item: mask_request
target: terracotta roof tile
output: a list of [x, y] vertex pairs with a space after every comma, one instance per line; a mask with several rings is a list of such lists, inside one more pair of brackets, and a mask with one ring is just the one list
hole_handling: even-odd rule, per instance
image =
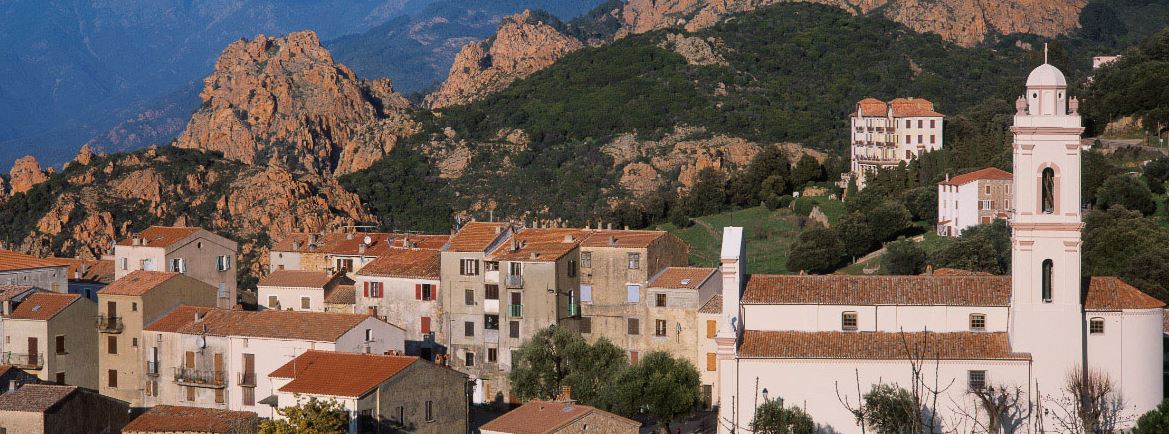
[[[389, 233], [385, 232], [359, 232], [354, 234], [340, 233], [312, 234], [308, 233], [296, 233], [290, 234], [275, 244], [271, 250], [281, 252], [298, 252], [305, 253], [310, 252], [352, 256], [356, 255], [377, 256], [392, 248], [402, 248], [408, 243], [415, 248], [437, 250], [442, 249], [450, 239], [450, 235]], [[363, 254], [360, 246], [365, 243], [366, 236], [371, 240], [366, 246]]]
[[[94, 282], [108, 284], [114, 280], [115, 273], [113, 260], [97, 260], [74, 258], [60, 258], [50, 257], [45, 260], [61, 265], [67, 265], [67, 276], [70, 281], [77, 281]], [[79, 275], [78, 271], [84, 269], [84, 272]]]
[[698, 313], [709, 314], [720, 314], [722, 311], [722, 303], [723, 299], [721, 294], [714, 294], [702, 305], [698, 311]]
[[247, 411], [233, 411], [210, 408], [163, 405], [157, 405], [125, 425], [122, 432], [131, 433], [220, 433], [255, 432], [259, 421], [256, 413]]
[[324, 302], [328, 304], [342, 304], [351, 305], [356, 303], [355, 286], [350, 284], [351, 285], [338, 285], [335, 287], [325, 295]]
[[[225, 309], [182, 305], [149, 325], [146, 330], [150, 331], [195, 334], [204, 333], [213, 336], [230, 336], [302, 340], [322, 342], [333, 342], [368, 318], [365, 314], [271, 310], [255, 311], [229, 310]], [[196, 313], [201, 314], [200, 320], [196, 320]]]
[[931, 272], [933, 276], [947, 277], [960, 276], [988, 276], [992, 275], [991, 273], [952, 268], [939, 268]]
[[[202, 229], [198, 227], [179, 227], [151, 226], [136, 235], [146, 241], [142, 245], [148, 247], [167, 247], [176, 242], [180, 241]], [[133, 236], [120, 240], [117, 244], [123, 246], [134, 246], [134, 237]]]
[[928, 100], [920, 98], [897, 98], [889, 102], [894, 117], [941, 117], [943, 115], [934, 111], [934, 106], [932, 102]]
[[587, 234], [581, 244], [582, 247], [598, 248], [604, 247], [625, 248], [647, 248], [652, 242], [670, 234], [666, 231], [646, 230], [587, 230]]
[[342, 279], [348, 280], [341, 274], [330, 274], [323, 271], [281, 270], [276, 270], [261, 279], [256, 286], [273, 287], [316, 288], [323, 288], [335, 280]]
[[857, 103], [857, 111], [854, 111], [853, 115], [855, 116], [859, 113], [865, 116], [873, 117], [874, 116], [886, 116], [888, 112], [888, 107], [886, 103], [874, 98], [866, 98]]
[[283, 392], [348, 397], [360, 397], [399, 373], [411, 364], [420, 361], [418, 357], [335, 352], [309, 350], [274, 371], [268, 376], [279, 378], [292, 378], [290, 382], [278, 390]]
[[0, 411], [11, 411], [44, 413], [79, 389], [75, 386], [67, 386], [43, 384], [25, 384], [15, 391], [0, 395]]
[[944, 305], [967, 306], [1008, 306], [1010, 302], [1011, 285], [1009, 276], [964, 276], [958, 277], [936, 276], [858, 276], [836, 275], [813, 276], [771, 275], [750, 275], [742, 300], [742, 304], [816, 304], [839, 305]]
[[67, 294], [47, 292], [38, 292], [28, 296], [11, 313], [10, 318], [17, 319], [40, 320], [47, 320], [51, 319], [82, 297], [78, 294]]
[[12, 271], [54, 267], [59, 267], [63, 265], [53, 261], [40, 258], [13, 251], [4, 250], [0, 250], [0, 271]]
[[139, 270], [133, 272], [118, 279], [98, 291], [98, 295], [123, 295], [140, 296], [145, 294], [154, 288], [171, 279], [179, 275], [179, 273], [171, 272], [147, 271]]
[[455, 252], [485, 252], [508, 228], [509, 224], [502, 222], [471, 222], [464, 225], [455, 235], [451, 237], [448, 250]]
[[1145, 293], [1116, 277], [1092, 276], [1085, 295], [1084, 308], [1090, 310], [1152, 309], [1166, 307], [1165, 303]]
[[35, 287], [27, 285], [0, 285], [0, 302], [7, 301], [32, 291], [37, 291]]
[[544, 434], [552, 432], [568, 424], [594, 412], [600, 413], [634, 427], [640, 427], [640, 423], [590, 406], [574, 403], [551, 401], [533, 400], [483, 425], [479, 430], [487, 430], [512, 434]]
[[363, 267], [357, 274], [361, 276], [395, 277], [408, 278], [439, 279], [440, 275], [441, 253], [436, 250], [429, 250], [394, 248], [388, 250], [380, 256]]
[[554, 228], [531, 228], [522, 230], [512, 235], [511, 240], [502, 244], [489, 254], [489, 259], [497, 261], [509, 261], [542, 262], [555, 261], [577, 248], [588, 233], [586, 230], [578, 229]]
[[740, 356], [746, 358], [897, 360], [909, 358], [907, 346], [918, 355], [930, 359], [953, 360], [1030, 360], [1030, 354], [1011, 352], [1007, 332], [949, 332], [945, 333], [923, 332], [810, 332], [745, 330], [739, 350]]
[[710, 278], [715, 274], [716, 268], [692, 267], [668, 267], [651, 279], [647, 286], [653, 288], [692, 289], [697, 289]]
[[994, 167], [988, 167], [953, 177], [945, 181], [939, 182], [939, 185], [961, 185], [980, 180], [1013, 180], [1013, 174]]

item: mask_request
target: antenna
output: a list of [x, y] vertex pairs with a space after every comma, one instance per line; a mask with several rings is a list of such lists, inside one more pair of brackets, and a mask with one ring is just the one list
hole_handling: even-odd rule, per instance
[[1047, 64], [1048, 62], [1048, 43], [1044, 43], [1044, 64]]

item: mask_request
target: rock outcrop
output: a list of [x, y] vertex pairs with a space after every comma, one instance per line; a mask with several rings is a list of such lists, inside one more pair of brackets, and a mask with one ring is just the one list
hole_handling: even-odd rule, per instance
[[217, 61], [215, 71], [204, 80], [205, 86], [200, 95], [202, 105], [191, 118], [175, 146], [223, 152], [227, 158], [251, 165], [269, 165], [320, 175], [340, 175], [365, 168], [384, 155], [402, 138], [413, 133], [419, 126], [408, 115], [409, 102], [394, 91], [389, 80], [362, 81], [344, 65], [336, 64], [313, 32], [304, 31], [277, 38], [261, 36], [249, 41], [241, 40], [229, 45]]
[[9, 177], [11, 185], [9, 194], [13, 194], [25, 192], [48, 179], [48, 175], [41, 168], [36, 158], [30, 155], [21, 158], [15, 161], [9, 173]]
[[495, 36], [485, 41], [474, 42], [464, 46], [455, 59], [448, 77], [439, 90], [427, 96], [426, 104], [434, 109], [471, 102], [502, 90], [515, 81], [547, 67], [565, 55], [582, 47], [582, 43], [536, 16], [530, 10], [505, 18]]

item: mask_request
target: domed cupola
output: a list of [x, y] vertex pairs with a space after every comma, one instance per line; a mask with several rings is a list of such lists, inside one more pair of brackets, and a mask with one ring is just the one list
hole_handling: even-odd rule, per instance
[[[1067, 81], [1063, 73], [1053, 65], [1046, 63], [1046, 46], [1045, 49], [1045, 63], [1035, 68], [1029, 75], [1026, 83], [1027, 93], [1024, 98], [1026, 102], [1026, 115], [1037, 116], [1064, 116], [1068, 115]], [[1018, 105], [1022, 108], [1022, 104]]]

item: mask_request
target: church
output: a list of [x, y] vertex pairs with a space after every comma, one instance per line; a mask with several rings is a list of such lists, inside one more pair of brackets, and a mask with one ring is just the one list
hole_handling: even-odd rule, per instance
[[742, 228], [725, 227], [721, 252], [722, 308], [717, 335], [719, 433], [748, 433], [756, 408], [767, 401], [781, 399], [785, 407], [800, 407], [813, 417], [822, 433], [861, 433], [854, 411], [874, 385], [886, 384], [917, 391], [928, 408], [924, 429], [936, 432], [987, 432], [987, 412], [977, 396], [1006, 390], [1018, 403], [1000, 420], [1004, 432], [1065, 432], [1060, 419], [1066, 418], [1068, 376], [1106, 376], [1124, 402], [1119, 425], [1125, 428], [1163, 400], [1162, 346], [1164, 303], [1113, 277], [1081, 278], [1081, 121], [1077, 99], [1067, 96], [1067, 82], [1061, 71], [1046, 62], [1029, 73], [1025, 93], [1015, 104], [1013, 154], [1012, 270], [1009, 276], [982, 275], [958, 270], [941, 270], [921, 276], [805, 276], [749, 274]]

